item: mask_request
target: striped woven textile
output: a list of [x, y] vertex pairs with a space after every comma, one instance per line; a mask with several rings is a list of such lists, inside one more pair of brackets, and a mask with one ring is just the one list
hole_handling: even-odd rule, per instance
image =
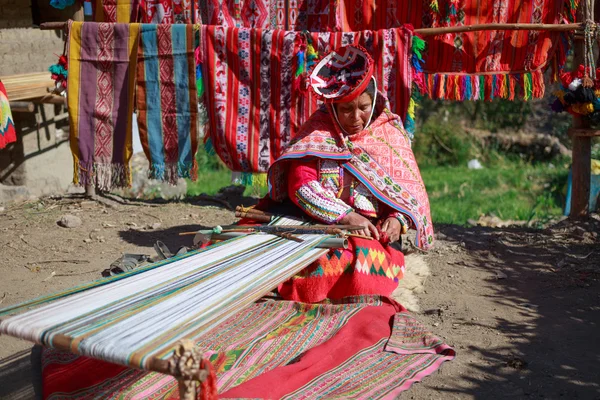
[[100, 190], [108, 190], [115, 187], [126, 187], [131, 185], [131, 173], [128, 165], [132, 154], [132, 118], [134, 99], [135, 67], [139, 35], [139, 24], [119, 24], [70, 22], [68, 53], [69, 63], [68, 86], [68, 104], [71, 148], [74, 159], [74, 183], [82, 185], [95, 184]]
[[140, 0], [96, 0], [94, 11], [94, 19], [96, 22], [119, 23], [123, 23], [138, 22], [139, 4]]
[[[395, 398], [412, 384], [432, 373], [445, 361], [453, 359], [454, 351], [393, 301], [377, 296], [355, 296], [340, 300], [312, 304], [266, 299], [236, 314], [207, 333], [197, 344], [206, 358], [210, 359], [218, 378], [219, 398], [275, 398], [298, 399], [332, 398], [381, 399]], [[43, 390], [49, 399], [102, 397], [110, 399], [123, 398], [177, 398], [177, 382], [172, 377], [150, 372], [129, 369], [53, 350], [46, 350], [43, 357]]]
[[[201, 22], [200, 15], [200, 3], [204, 1], [196, 0], [140, 0], [140, 6], [141, 22], [146, 23], [169, 24], [189, 24], [195, 22]], [[192, 20], [192, 12], [196, 15]], [[194, 3], [193, 12], [192, 9], [192, 3]]]
[[[256, 29], [203, 26], [201, 30], [201, 59], [206, 86], [206, 100], [210, 124], [210, 137], [216, 152], [227, 166], [234, 171], [255, 173], [266, 172], [301, 126], [318, 108], [316, 97], [310, 91], [300, 89], [304, 84], [298, 82], [295, 76], [299, 61], [297, 56], [300, 46], [305, 42], [305, 36], [300, 32], [277, 30], [272, 31]], [[376, 78], [380, 89], [388, 96], [393, 111], [404, 117], [409, 104], [412, 79], [410, 57], [412, 30], [403, 27], [388, 30], [335, 33], [313, 33], [310, 38], [319, 54], [324, 54], [337, 47], [350, 44], [360, 44], [372, 54], [376, 62]]]
[[[209, 0], [202, 5], [203, 21], [210, 24], [232, 27], [276, 29], [317, 32], [352, 32], [366, 30], [388, 29], [408, 24], [418, 28], [457, 26], [491, 23], [534, 23], [557, 24], [563, 21], [574, 21], [579, 1], [549, 0], [436, 0], [414, 1], [382, 0], [254, 0], [226, 3], [219, 0]], [[520, 31], [481, 31], [431, 36], [426, 37], [428, 55], [423, 69], [426, 74], [418, 83], [423, 91], [433, 98], [456, 100], [471, 100], [501, 98], [513, 99], [518, 97], [526, 99], [542, 97], [545, 91], [543, 72], [552, 64], [556, 75], [565, 63], [569, 45], [565, 35], [558, 32]]]
[[239, 310], [248, 305], [325, 253], [328, 249], [313, 249], [328, 236], [318, 235], [302, 235], [304, 242], [300, 243], [269, 235], [253, 235], [227, 241], [162, 264], [153, 265], [119, 276], [102, 280], [47, 297], [0, 310], [0, 316], [17, 313], [34, 306], [41, 307], [1, 320], [0, 332], [55, 348], [67, 349], [73, 353], [140, 369], [150, 369], [153, 359], [166, 359], [170, 357], [177, 342], [184, 338], [197, 339]]
[[0, 80], [0, 149], [6, 148], [6, 145], [16, 141], [16, 132], [9, 101], [4, 85]]
[[194, 52], [194, 27], [190, 25], [142, 24], [141, 28], [137, 70], [137, 105], [138, 125], [143, 149], [150, 163], [149, 176], [154, 179], [164, 180], [176, 185], [178, 177], [197, 179], [197, 163], [195, 157], [197, 149], [197, 126], [198, 100], [196, 82], [196, 70]]

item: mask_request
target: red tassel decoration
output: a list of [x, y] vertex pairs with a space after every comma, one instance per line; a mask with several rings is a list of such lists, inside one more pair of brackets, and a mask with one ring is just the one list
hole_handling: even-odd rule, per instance
[[511, 102], [512, 101], [515, 99], [515, 92], [516, 80], [515, 76], [511, 74], [510, 76], [509, 74], [509, 94], [508, 98]]
[[447, 84], [446, 93], [446, 99], [453, 100], [457, 100], [455, 94], [455, 81], [454, 76], [450, 75], [446, 80]]
[[485, 101], [491, 101], [491, 99], [493, 91], [492, 83], [493, 79], [493, 76], [489, 75], [485, 75], [484, 78], [484, 85]]

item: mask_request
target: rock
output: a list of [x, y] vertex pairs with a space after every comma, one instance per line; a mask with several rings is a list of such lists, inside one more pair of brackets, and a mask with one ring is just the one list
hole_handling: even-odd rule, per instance
[[507, 279], [508, 277], [505, 273], [501, 272], [496, 272], [496, 275], [497, 279]]
[[92, 241], [92, 239], [88, 238], [87, 238], [83, 240], [85, 243], [91, 243]]
[[162, 224], [159, 222], [158, 222], [151, 224], [149, 227], [150, 229], [155, 230], [161, 227]]
[[82, 225], [82, 220], [78, 217], [73, 215], [67, 214], [63, 216], [62, 216], [60, 220], [56, 222], [58, 225], [65, 228], [76, 228]]

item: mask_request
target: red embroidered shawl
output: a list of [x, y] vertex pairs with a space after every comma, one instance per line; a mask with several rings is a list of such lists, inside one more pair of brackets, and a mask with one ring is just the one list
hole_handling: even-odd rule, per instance
[[[271, 198], [277, 201], [283, 201], [287, 196], [287, 184], [286, 177], [288, 160], [312, 157], [339, 160], [345, 169], [368, 188], [378, 200], [401, 212], [411, 219], [417, 231], [416, 245], [425, 250], [433, 245], [433, 228], [431, 220], [429, 200], [416, 160], [412, 151], [409, 137], [403, 127], [400, 117], [390, 112], [384, 101], [379, 101], [376, 110], [381, 112], [368, 128], [357, 134], [344, 137], [339, 126], [335, 121], [330, 111], [322, 110], [315, 112], [303, 126], [279, 159], [269, 168], [269, 190]], [[383, 95], [379, 93], [378, 98], [383, 100]]]

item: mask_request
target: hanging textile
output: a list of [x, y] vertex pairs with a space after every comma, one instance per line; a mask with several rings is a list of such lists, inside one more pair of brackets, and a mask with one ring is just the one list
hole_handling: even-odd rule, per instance
[[96, 0], [94, 18], [96, 22], [123, 23], [138, 22], [139, 2], [141, 0]]
[[[565, 37], [558, 32], [538, 31], [480, 31], [426, 37], [427, 54], [423, 68], [424, 74], [421, 86], [431, 98], [455, 100], [490, 100], [494, 98], [512, 99], [519, 97], [526, 99], [543, 97], [545, 91], [543, 72], [553, 61], [560, 67], [565, 61], [568, 46]], [[572, 14], [577, 2], [565, 2], [561, 0], [526, 0], [522, 1], [494, 0], [487, 2], [476, 0], [436, 0], [420, 2], [398, 2], [394, 0], [340, 0], [335, 10], [337, 24], [334, 29], [351, 30], [388, 28], [404, 23], [411, 23], [416, 28], [445, 27], [492, 23], [520, 23], [557, 24]]]
[[[306, 37], [300, 32], [278, 30], [274, 31], [242, 28], [229, 28], [218, 26], [202, 26], [201, 60], [204, 71], [211, 140], [217, 154], [231, 170], [250, 173], [265, 172], [302, 125], [319, 107], [315, 96], [306, 89], [305, 75], [296, 73], [300, 67], [307, 71], [306, 59], [303, 55]], [[412, 77], [410, 57], [412, 30], [403, 27], [387, 30], [338, 33], [311, 33], [310, 39], [319, 55], [343, 45], [358, 44], [366, 48], [375, 60], [375, 74], [379, 89], [388, 96], [393, 111], [404, 117], [409, 106]]]
[[327, 22], [330, 17], [329, 8], [329, 0], [299, 0], [255, 0], [224, 2], [220, 0], [209, 0], [201, 2], [200, 7], [203, 23], [210, 25], [218, 25], [228, 27], [237, 27], [271, 29], [294, 30], [329, 31]]
[[139, 24], [130, 24], [84, 23], [71, 21], [69, 28], [69, 47], [68, 102], [71, 148], [74, 158], [74, 183], [81, 185], [95, 184], [100, 190], [108, 190], [114, 187], [125, 187], [131, 185], [131, 173], [128, 165], [132, 154], [132, 118], [134, 99], [135, 67], [139, 34]]
[[[200, 5], [201, 1], [197, 0], [141, 0], [141, 22], [145, 23], [168, 24], [188, 24], [201, 22], [200, 15]], [[191, 17], [194, 13], [194, 18]]]
[[3, 83], [0, 80], [0, 149], [6, 148], [6, 145], [16, 141], [17, 140], [15, 127], [12, 115], [9, 101], [6, 90]]
[[197, 163], [195, 157], [197, 149], [197, 118], [198, 102], [196, 84], [196, 71], [194, 55], [194, 29], [192, 25], [143, 24], [141, 28], [137, 70], [137, 109], [140, 137], [145, 154], [150, 162], [149, 177], [176, 184], [178, 177], [197, 179]]
[[[490, 23], [533, 23], [556, 24], [564, 20], [573, 21], [578, 1], [550, 0], [525, 0], [521, 1], [495, 0], [484, 2], [477, 0], [438, 0], [416, 1], [378, 0], [307, 0], [303, 1], [287, 0], [254, 0], [243, 2], [224, 2], [220, 0], [208, 0], [202, 7], [203, 19], [206, 23], [231, 27], [263, 28], [318, 32], [354, 32], [368, 30], [390, 29], [405, 24], [410, 24], [417, 28], [446, 27]], [[426, 37], [428, 52], [423, 70], [425, 74], [419, 77], [419, 88], [433, 98], [457, 100], [505, 98], [512, 99], [519, 97], [526, 99], [542, 97], [545, 89], [543, 75], [544, 69], [553, 64], [556, 70], [564, 64], [569, 45], [565, 35], [558, 32], [528, 31], [480, 31]]]
[[[268, 300], [254, 304], [233, 316], [209, 332], [198, 341], [197, 345], [212, 364], [217, 376], [217, 385], [220, 398], [362, 398], [366, 399], [397, 398], [402, 391], [436, 371], [443, 362], [454, 359], [454, 351], [396, 303], [380, 296], [356, 296], [315, 304]], [[75, 396], [86, 398], [105, 393], [112, 398], [173, 398], [177, 396], [177, 381], [169, 376], [126, 368], [49, 349], [43, 353], [43, 391], [45, 395]]]

